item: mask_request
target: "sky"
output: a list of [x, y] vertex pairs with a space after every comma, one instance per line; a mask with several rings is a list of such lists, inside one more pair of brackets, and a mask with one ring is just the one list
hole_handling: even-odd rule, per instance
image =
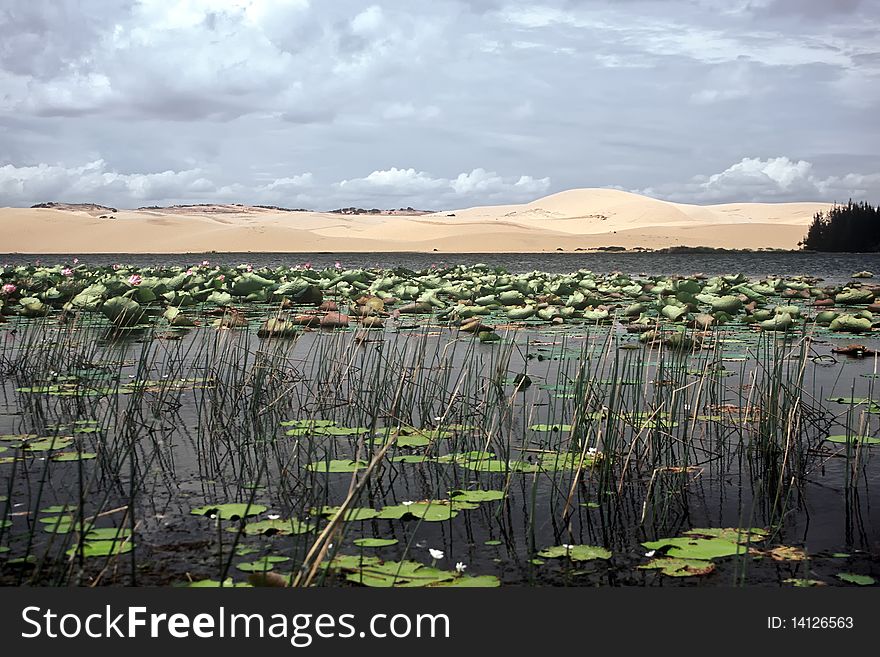
[[243, 203], [326, 210], [341, 207], [446, 209], [523, 202], [575, 187], [611, 187], [673, 201], [702, 204], [747, 201], [880, 201], [880, 0], [471, 0], [390, 0], [371, 2], [301, 0], [0, 0], [0, 206], [25, 206], [44, 201], [93, 202], [120, 207], [182, 203]]

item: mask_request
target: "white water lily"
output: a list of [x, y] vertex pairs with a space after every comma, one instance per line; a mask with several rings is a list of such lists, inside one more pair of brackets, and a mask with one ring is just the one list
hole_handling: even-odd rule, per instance
[[467, 566], [465, 563], [461, 562], [457, 562], [455, 566], [455, 570], [460, 574], [464, 572], [466, 570]]
[[278, 514], [268, 514], [267, 517], [270, 520], [278, 520], [280, 517], [280, 515]]
[[429, 548], [429, 552], [431, 557], [436, 560], [443, 559], [444, 557], [444, 552], [440, 550]]
[[404, 506], [409, 506], [414, 504], [414, 502], [412, 501], [403, 501], [402, 504]]
[[646, 557], [650, 557], [649, 558], [654, 556], [656, 552], [656, 550], [651, 550], [645, 553], [645, 555]]

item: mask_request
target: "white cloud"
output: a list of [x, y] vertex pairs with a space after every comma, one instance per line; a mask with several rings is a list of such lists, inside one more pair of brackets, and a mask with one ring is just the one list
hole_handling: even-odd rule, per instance
[[445, 180], [432, 177], [427, 173], [413, 169], [400, 169], [394, 168], [374, 171], [365, 177], [351, 180], [344, 180], [338, 183], [338, 187], [347, 192], [356, 194], [360, 193], [369, 195], [386, 194], [397, 196], [406, 196], [430, 190], [437, 190], [447, 185]]
[[660, 185], [632, 191], [658, 198], [682, 202], [709, 203], [757, 201], [844, 201], [850, 198], [859, 200], [880, 195], [880, 173], [849, 173], [842, 176], [820, 176], [815, 173], [813, 164], [804, 160], [793, 161], [787, 157], [777, 157], [764, 160], [757, 158], [745, 158], [719, 173], [695, 176], [689, 183]]
[[78, 167], [67, 168], [59, 165], [40, 164], [35, 166], [16, 167], [12, 165], [0, 166], [0, 203], [13, 205], [33, 203], [46, 200], [91, 201], [98, 197], [102, 199], [116, 199], [139, 203], [159, 198], [192, 198], [213, 191], [214, 185], [205, 178], [199, 169], [138, 174], [122, 174], [108, 169], [104, 160], [97, 160]]
[[375, 171], [364, 178], [342, 181], [335, 186], [353, 200], [357, 193], [368, 199], [376, 196], [395, 197], [414, 197], [424, 207], [449, 207], [453, 205], [504, 202], [519, 202], [532, 200], [547, 192], [550, 186], [550, 178], [536, 179], [530, 176], [521, 176], [517, 179], [505, 178], [494, 172], [489, 172], [482, 168], [475, 169], [468, 173], [461, 173], [455, 178], [434, 177], [424, 171], [392, 168], [388, 170]]
[[453, 207], [458, 205], [532, 200], [548, 190], [550, 183], [549, 178], [536, 179], [530, 176], [507, 178], [480, 168], [452, 179], [434, 176], [412, 168], [377, 170], [364, 177], [329, 183], [318, 182], [311, 172], [276, 178], [264, 183], [216, 183], [216, 175], [200, 169], [146, 173], [121, 173], [110, 168], [104, 160], [99, 159], [80, 166], [69, 167], [46, 164], [17, 167], [11, 164], [0, 167], [0, 205], [25, 206], [44, 201], [93, 202], [123, 207], [201, 202], [266, 204], [321, 209], [358, 204], [386, 207], [402, 204], [422, 207]]

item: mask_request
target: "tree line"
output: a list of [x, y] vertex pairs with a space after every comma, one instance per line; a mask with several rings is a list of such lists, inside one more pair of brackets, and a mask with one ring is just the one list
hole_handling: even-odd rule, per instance
[[803, 250], [831, 252], [880, 252], [880, 207], [873, 206], [865, 201], [855, 203], [850, 199], [846, 205], [836, 205], [827, 211], [821, 211], [815, 214], [807, 234], [801, 243]]

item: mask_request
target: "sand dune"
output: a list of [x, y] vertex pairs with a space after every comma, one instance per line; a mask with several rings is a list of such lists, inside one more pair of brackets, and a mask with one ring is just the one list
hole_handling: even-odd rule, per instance
[[50, 208], [0, 208], [0, 252], [35, 253], [175, 253], [216, 251], [239, 252], [360, 252], [385, 251], [492, 252], [534, 252], [599, 248], [611, 246], [654, 249], [675, 246], [702, 246], [732, 248], [796, 248], [814, 214], [832, 206], [826, 203], [743, 203], [703, 206], [672, 203], [613, 189], [574, 189], [519, 205], [475, 207], [416, 216], [353, 216], [313, 212], [291, 212], [242, 206], [198, 206], [170, 209], [120, 210], [105, 219], [93, 212]]

